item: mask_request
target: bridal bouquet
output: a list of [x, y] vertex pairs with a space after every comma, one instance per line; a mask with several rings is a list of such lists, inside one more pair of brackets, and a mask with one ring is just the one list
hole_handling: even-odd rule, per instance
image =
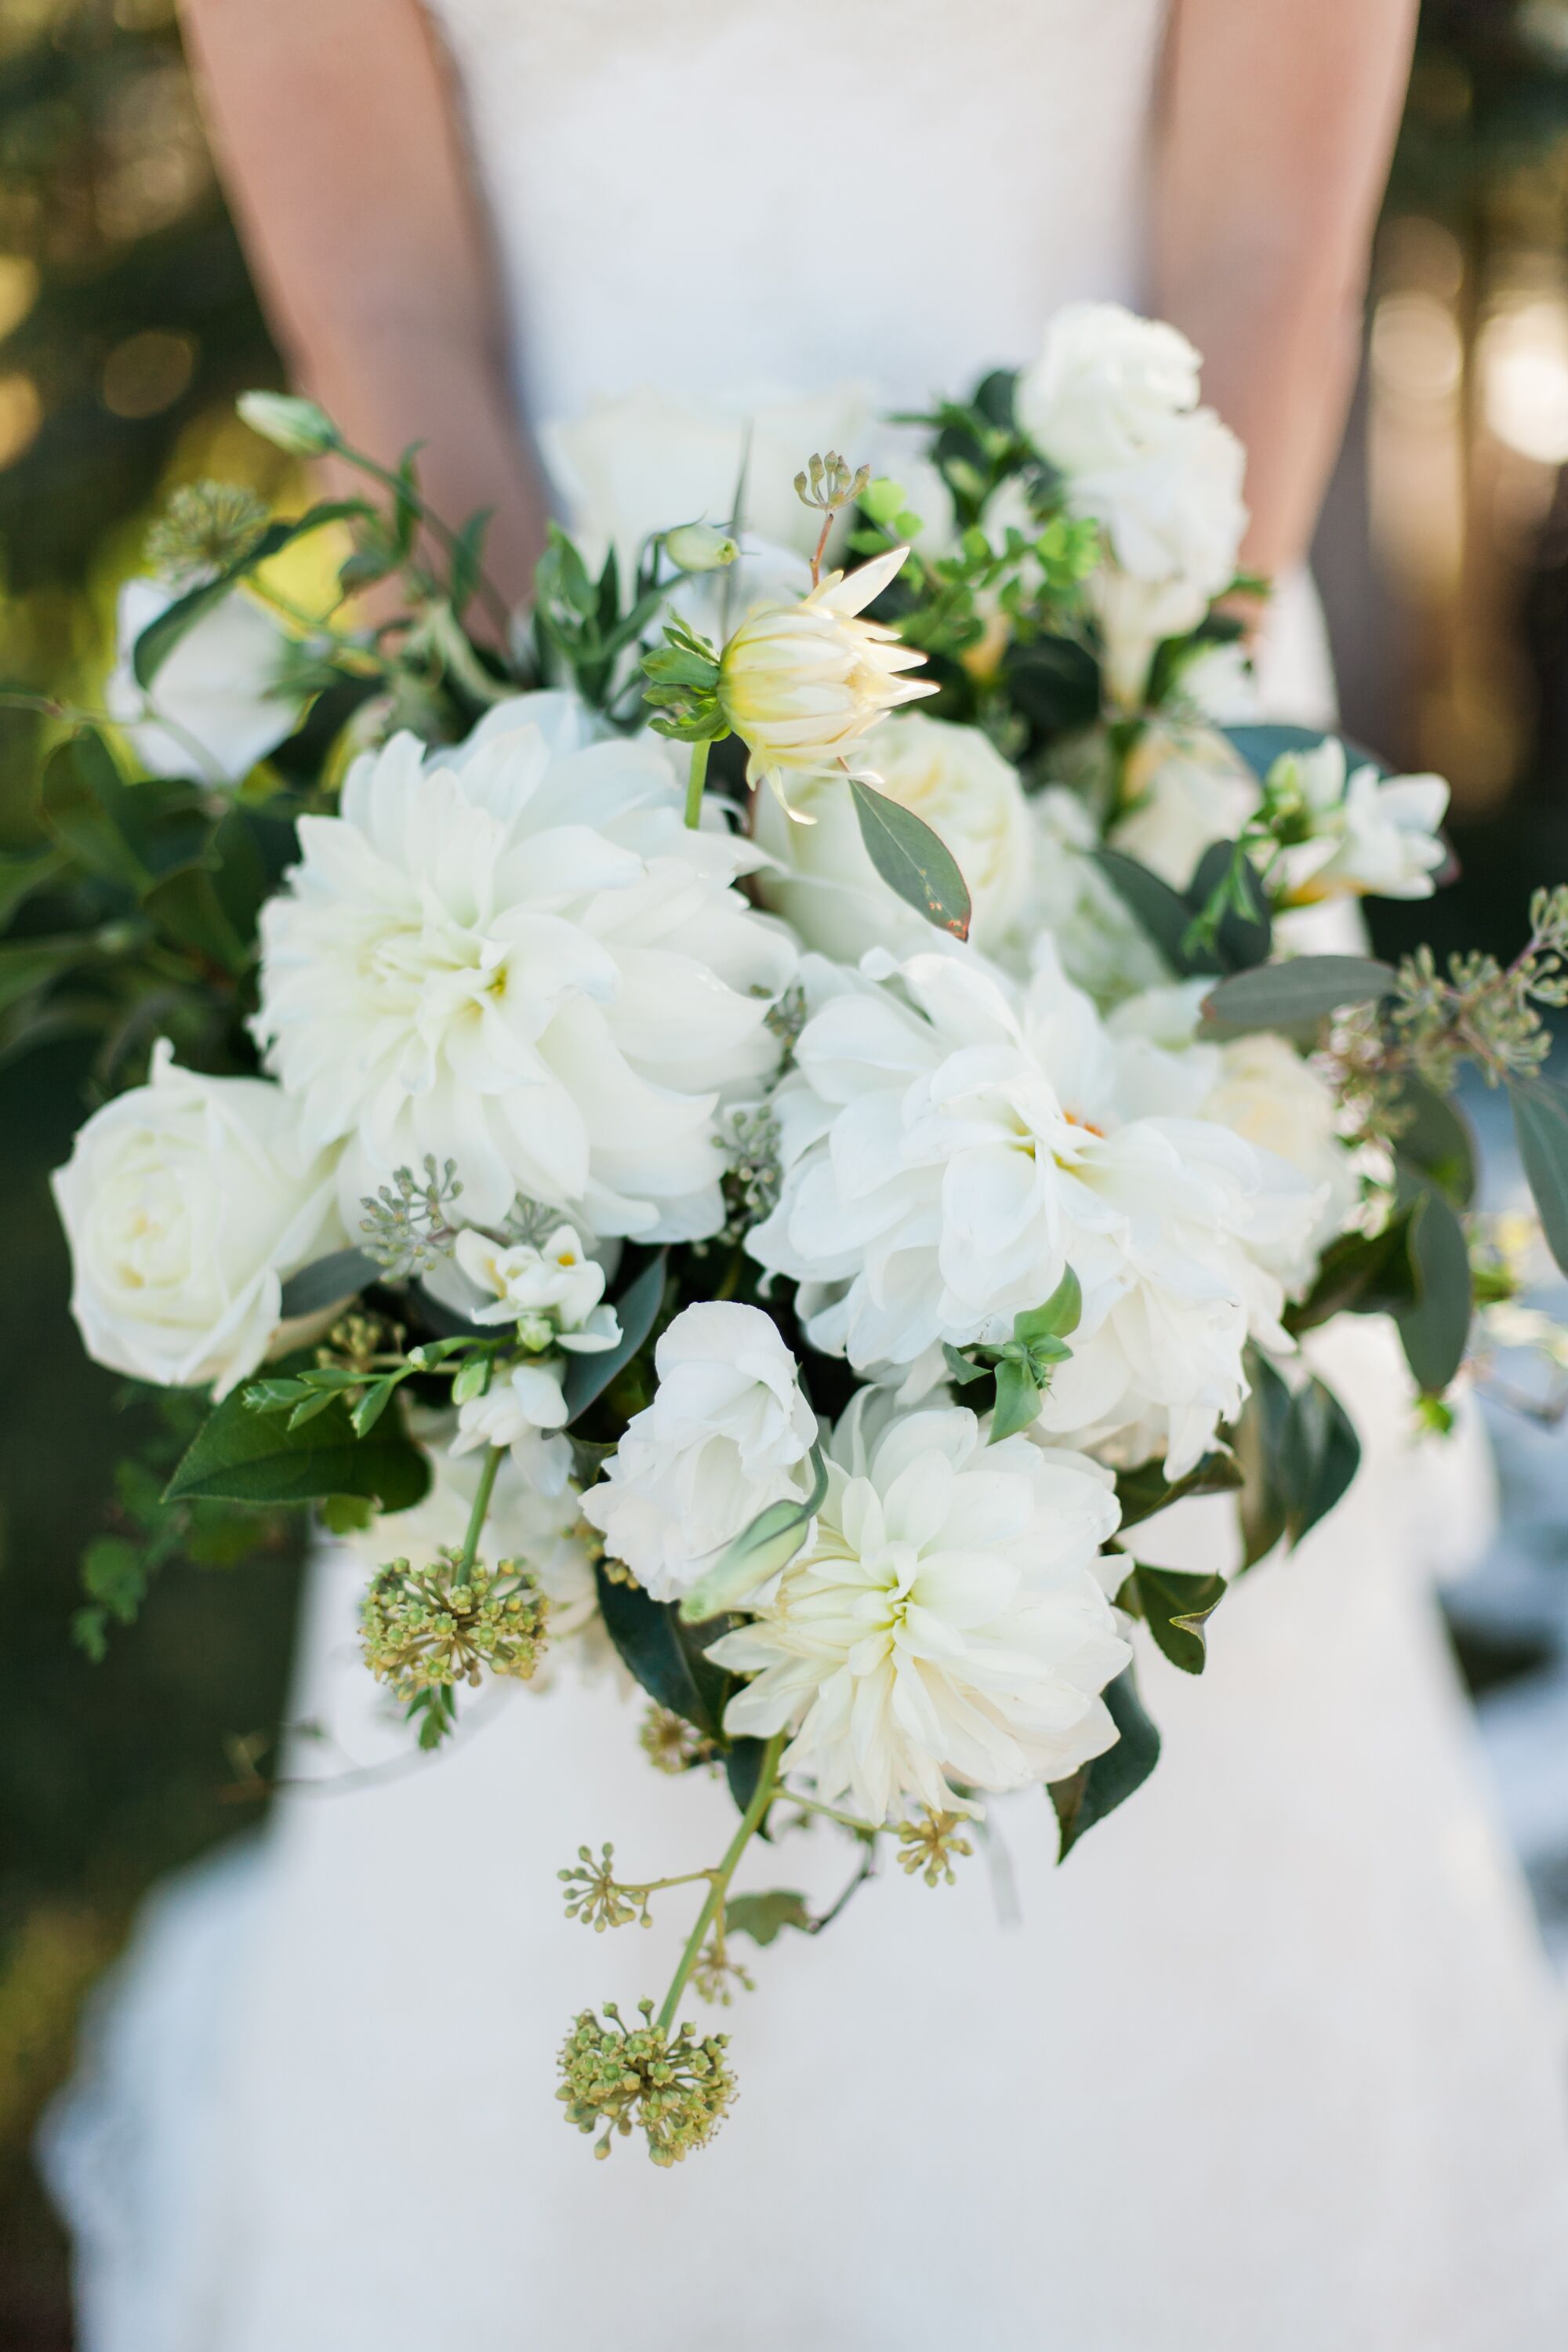
[[[748, 1842], [822, 1815], [849, 1841], [858, 1887], [886, 1848], [934, 1887], [973, 1848], [994, 1795], [1033, 1787], [1056, 1809], [1061, 1853], [1141, 1785], [1159, 1752], [1134, 1677], [1142, 1643], [1197, 1675], [1232, 1562], [1179, 1574], [1140, 1559], [1139, 1525], [1184, 1496], [1234, 1492], [1245, 1568], [1317, 1526], [1355, 1473], [1354, 1429], [1299, 1343], [1335, 1315], [1393, 1315], [1413, 1372], [1413, 1411], [1440, 1430], [1473, 1323], [1514, 1281], [1472, 1216], [1474, 1151], [1452, 1093], [1463, 1065], [1508, 1087], [1546, 1238], [1568, 1265], [1568, 1099], [1543, 1076], [1546, 1008], [1568, 1000], [1568, 889], [1540, 893], [1521, 956], [1381, 963], [1361, 950], [1355, 898], [1425, 897], [1444, 874], [1446, 788], [1335, 739], [1247, 719], [1241, 448], [1198, 397], [1197, 355], [1173, 329], [1089, 305], [1058, 316], [1035, 364], [903, 425], [901, 479], [816, 454], [795, 478], [796, 544], [763, 538], [747, 514], [780, 503], [753, 447], [728, 510], [626, 538], [614, 515], [550, 537], [531, 611], [513, 621], [484, 581], [482, 516], [454, 534], [425, 509], [413, 457], [384, 474], [306, 400], [248, 394], [247, 420], [286, 448], [357, 469], [366, 492], [278, 521], [232, 486], [183, 488], [156, 527], [101, 714], [62, 711], [39, 789], [49, 848], [4, 876], [17, 933], [0, 951], [7, 1038], [92, 1030], [100, 1097], [57, 1180], [82, 1340], [96, 1360], [166, 1391], [184, 1447], [163, 1486], [129, 1464], [117, 1530], [92, 1548], [82, 1637], [98, 1645], [162, 1559], [241, 1546], [258, 1514], [303, 1503], [369, 1551], [363, 1658], [426, 1748], [447, 1736], [470, 1689], [532, 1676], [546, 1652], [610, 1654], [647, 1698], [638, 1735], [651, 1768], [724, 1775], [737, 1811], [729, 1849], [694, 1877], [626, 1878], [608, 1843], [563, 1870], [568, 1916], [602, 1929], [688, 1899], [692, 1932], [663, 2000], [581, 2014], [561, 2055], [565, 2116], [598, 2145], [639, 2127], [660, 2165], [706, 2143], [733, 2095], [725, 2038], [678, 2021], [688, 1990], [727, 2000], [750, 1944], [823, 1926], [795, 1892], [731, 1893]], [[287, 585], [292, 543], [331, 525], [351, 547], [325, 611]], [[395, 575], [403, 611], [371, 627], [346, 599]]]

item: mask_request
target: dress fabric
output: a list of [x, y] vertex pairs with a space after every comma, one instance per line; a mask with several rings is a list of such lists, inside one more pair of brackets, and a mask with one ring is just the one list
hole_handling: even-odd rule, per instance
[[[819, 1941], [781, 1937], [725, 2017], [742, 2095], [710, 2151], [659, 2172], [633, 2140], [596, 2165], [553, 2104], [553, 2052], [579, 2007], [662, 1991], [688, 1916], [677, 1896], [652, 1928], [595, 1937], [562, 1919], [556, 1870], [606, 1837], [632, 1874], [676, 1873], [715, 1857], [734, 1817], [721, 1786], [654, 1775], [635, 1743], [637, 1707], [609, 1676], [487, 1696], [448, 1755], [411, 1760], [357, 1660], [353, 1622], [363, 1563], [323, 1550], [303, 1622], [294, 1714], [329, 1727], [292, 1760], [322, 1786], [280, 1800], [265, 1839], [160, 1896], [89, 2033], [81, 2074], [47, 2126], [45, 2164], [77, 2231], [83, 2352], [600, 2352], [635, 2339], [656, 2352], [1558, 2352], [1568, 2303], [1568, 2171], [1557, 2013], [1518, 1874], [1502, 1852], [1429, 1590], [1485, 1540], [1490, 1492], [1479, 1433], [1413, 1445], [1398, 1349], [1380, 1322], [1321, 1334], [1316, 1351], [1361, 1424], [1367, 1460], [1351, 1496], [1298, 1553], [1248, 1576], [1215, 1618], [1202, 1681], [1140, 1658], [1166, 1752], [1152, 1781], [1057, 1869], [1051, 1807], [1036, 1792], [994, 1807], [995, 1836], [948, 1889], [885, 1871]], [[440, 0], [517, 329], [519, 395], [543, 435], [638, 388], [731, 418], [850, 382], [902, 406], [1031, 353], [1051, 309], [1079, 295], [1139, 299], [1143, 167], [1164, 11], [1155, 0]], [[1305, 581], [1282, 598], [1264, 684], [1272, 716], [1323, 717], [1328, 678]], [[742, 1882], [831, 1898], [854, 1864], [848, 1845], [817, 1832], [749, 1853]], [[1225, 1503], [1181, 1506], [1140, 1548], [1170, 1565], [1219, 1564], [1233, 1537]]]

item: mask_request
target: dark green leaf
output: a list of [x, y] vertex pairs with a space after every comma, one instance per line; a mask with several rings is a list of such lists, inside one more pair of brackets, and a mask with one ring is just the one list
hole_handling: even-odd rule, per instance
[[754, 1738], [742, 1736], [732, 1743], [724, 1758], [724, 1766], [728, 1785], [738, 1811], [743, 1813], [754, 1794], [766, 1750], [766, 1742]]
[[448, 598], [455, 616], [459, 618], [478, 588], [482, 570], [484, 542], [494, 514], [494, 509], [483, 509], [470, 515], [459, 532], [451, 560], [448, 583]]
[[614, 1647], [635, 1679], [658, 1702], [708, 1738], [722, 1743], [722, 1712], [734, 1685], [732, 1677], [703, 1657], [703, 1649], [720, 1637], [724, 1621], [692, 1628], [682, 1627], [675, 1604], [654, 1601], [640, 1587], [613, 1580], [601, 1565], [596, 1572], [601, 1612]]
[[1235, 1453], [1244, 1479], [1237, 1503], [1243, 1546], [1242, 1570], [1250, 1568], [1274, 1549], [1286, 1535], [1288, 1511], [1279, 1476], [1280, 1454], [1291, 1403], [1290, 1390], [1273, 1363], [1255, 1347], [1247, 1349], [1247, 1367], [1249, 1392], [1234, 1432]]
[[35, 890], [50, 880], [61, 868], [66, 861], [60, 849], [51, 849], [29, 855], [0, 854], [0, 926], [5, 926], [18, 906]]
[[1053, 735], [1086, 729], [1100, 718], [1100, 681], [1098, 663], [1087, 648], [1068, 640], [1046, 635], [1010, 647], [1005, 657], [1002, 677], [1010, 700], [1038, 728]]
[[1315, 1283], [1305, 1299], [1286, 1310], [1285, 1322], [1293, 1336], [1317, 1327], [1341, 1312], [1399, 1314], [1413, 1305], [1418, 1294], [1418, 1278], [1414, 1256], [1413, 1210], [1398, 1212], [1375, 1236], [1352, 1232], [1338, 1236], [1324, 1251]]
[[1182, 896], [1137, 861], [1118, 851], [1102, 848], [1092, 853], [1097, 864], [1166, 960], [1180, 975], [1205, 974], [1220, 975], [1226, 968], [1216, 955], [1200, 948], [1189, 953], [1185, 943], [1194, 911]]
[[1142, 1706], [1131, 1664], [1101, 1694], [1121, 1734], [1115, 1745], [1063, 1781], [1049, 1784], [1048, 1790], [1059, 1824], [1058, 1863], [1085, 1832], [1126, 1801], [1149, 1777], [1160, 1757], [1160, 1734]]
[[1398, 1157], [1430, 1179], [1454, 1207], [1462, 1210], [1470, 1206], [1476, 1185], [1476, 1155], [1469, 1126], [1457, 1107], [1413, 1075], [1404, 1077], [1392, 1099], [1392, 1108], [1406, 1116], [1398, 1136]]
[[1280, 1436], [1277, 1481], [1285, 1504], [1287, 1534], [1291, 1546], [1298, 1545], [1345, 1495], [1358, 1470], [1362, 1452], [1356, 1431], [1340, 1401], [1320, 1379], [1310, 1378], [1292, 1396]]
[[1121, 1527], [1124, 1531], [1170, 1505], [1191, 1496], [1237, 1491], [1242, 1483], [1242, 1472], [1231, 1454], [1216, 1451], [1205, 1455], [1194, 1469], [1174, 1483], [1167, 1481], [1162, 1465], [1152, 1462], [1116, 1474], [1116, 1490], [1121, 1508]]
[[282, 1286], [281, 1313], [285, 1319], [313, 1314], [351, 1297], [382, 1277], [382, 1268], [363, 1251], [347, 1247], [309, 1264], [289, 1277]]
[[158, 928], [173, 940], [233, 975], [239, 973], [249, 962], [249, 950], [234, 928], [218, 898], [212, 874], [201, 865], [188, 865], [170, 873], [142, 894], [142, 907]]
[[970, 893], [958, 866], [941, 837], [916, 814], [854, 776], [848, 780], [863, 841], [873, 864], [887, 885], [932, 924], [962, 940], [968, 938], [971, 915]]
[[165, 1493], [168, 1500], [203, 1498], [254, 1503], [297, 1504], [340, 1494], [372, 1498], [389, 1513], [410, 1507], [426, 1493], [430, 1475], [426, 1456], [406, 1438], [398, 1414], [387, 1417], [370, 1438], [356, 1440], [342, 1399], [330, 1396], [326, 1411], [292, 1432], [275, 1417], [247, 1409], [238, 1388], [212, 1410], [177, 1467]]
[[11, 1005], [65, 973], [91, 952], [91, 941], [76, 934], [58, 939], [39, 939], [8, 941], [0, 946], [0, 1009]]
[[1547, 1243], [1559, 1267], [1568, 1273], [1568, 1096], [1550, 1079], [1535, 1077], [1510, 1079], [1509, 1089], [1520, 1155]]
[[1464, 1355], [1472, 1311], [1472, 1289], [1468, 1247], [1458, 1219], [1442, 1194], [1402, 1169], [1400, 1199], [1415, 1208], [1411, 1246], [1419, 1286], [1416, 1302], [1400, 1311], [1396, 1318], [1407, 1361], [1423, 1391], [1440, 1395], [1455, 1376]]
[[1373, 959], [1343, 955], [1321, 955], [1298, 958], [1237, 972], [1220, 982], [1203, 1002], [1204, 1034], [1231, 1037], [1259, 1030], [1292, 1029], [1320, 1023], [1340, 1008], [1376, 1001], [1391, 992], [1397, 978], [1392, 967]]
[[806, 1933], [813, 1932], [813, 1923], [804, 1895], [795, 1891], [774, 1890], [763, 1893], [745, 1893], [731, 1898], [725, 1905], [725, 1932], [746, 1934], [760, 1947], [769, 1947], [786, 1927]]
[[[1321, 730], [1297, 725], [1270, 723], [1223, 728], [1221, 731], [1260, 781], [1265, 778], [1277, 760], [1289, 752], [1309, 752], [1319, 749], [1328, 738]], [[1352, 771], [1370, 763], [1384, 778], [1393, 772], [1380, 757], [1347, 738], [1340, 737], [1346, 753], [1347, 767]]]
[[1233, 874], [1248, 911], [1245, 914], [1229, 906], [1222, 915], [1214, 944], [1220, 970], [1236, 973], [1265, 963], [1272, 949], [1272, 923], [1261, 881], [1248, 858], [1237, 858], [1236, 843], [1223, 841], [1214, 844], [1205, 852], [1185, 894], [1190, 924], [1205, 915], [1215, 895]]
[[1206, 1658], [1205, 1622], [1226, 1596], [1226, 1579], [1216, 1574], [1193, 1574], [1134, 1563], [1122, 1593], [1130, 1589], [1137, 1605], [1134, 1613], [1142, 1616], [1159, 1649], [1178, 1669], [1194, 1675], [1202, 1673]]
[[204, 583], [180, 597], [142, 632], [132, 653], [132, 671], [138, 684], [150, 690], [162, 666], [190, 630], [242, 580], [298, 539], [329, 522], [363, 515], [363, 506], [360, 500], [321, 502], [293, 521], [273, 521], [243, 559], [210, 583]]
[[38, 788], [42, 819], [57, 840], [89, 872], [141, 890], [151, 877], [132, 840], [139, 827], [132, 808], [134, 788], [127, 785], [100, 733], [85, 726], [54, 749], [46, 762]]
[[644, 1345], [657, 1319], [663, 1300], [666, 1271], [666, 1252], [660, 1251], [615, 1302], [622, 1335], [615, 1349], [572, 1355], [562, 1381], [570, 1425], [597, 1399]]

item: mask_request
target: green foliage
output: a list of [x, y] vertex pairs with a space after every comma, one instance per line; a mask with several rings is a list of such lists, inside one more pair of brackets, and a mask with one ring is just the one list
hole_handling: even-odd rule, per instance
[[694, 1628], [684, 1625], [676, 1604], [654, 1601], [639, 1585], [616, 1580], [602, 1564], [596, 1572], [600, 1607], [610, 1639], [626, 1669], [658, 1704], [678, 1716], [721, 1749], [726, 1744], [722, 1725], [723, 1710], [735, 1686], [733, 1678], [702, 1654], [725, 1629], [725, 1621], [710, 1621]]
[[1253, 1566], [1283, 1540], [1294, 1547], [1338, 1505], [1352, 1480], [1360, 1463], [1360, 1442], [1343, 1408], [1323, 1382], [1312, 1376], [1292, 1389], [1271, 1361], [1255, 1348], [1247, 1358], [1249, 1394], [1235, 1434], [1236, 1454], [1245, 1476], [1239, 1502], [1244, 1568]]
[[1342, 1006], [1373, 1002], [1391, 993], [1397, 982], [1394, 968], [1367, 957], [1331, 954], [1299, 957], [1276, 964], [1261, 965], [1222, 980], [1203, 1002], [1205, 1036], [1231, 1037], [1263, 1030], [1313, 1030]]
[[815, 1933], [815, 1925], [804, 1896], [796, 1891], [773, 1890], [762, 1893], [746, 1893], [731, 1897], [725, 1906], [725, 1932], [747, 1934], [760, 1948], [769, 1947], [786, 1927], [805, 1933]]
[[1552, 1081], [1539, 1077], [1510, 1080], [1510, 1093], [1515, 1132], [1521, 1158], [1549, 1247], [1559, 1267], [1568, 1272], [1568, 1096]]
[[1159, 1649], [1180, 1670], [1194, 1675], [1201, 1674], [1206, 1660], [1206, 1621], [1226, 1594], [1226, 1579], [1216, 1574], [1194, 1574], [1134, 1563], [1117, 1594], [1118, 1605], [1146, 1623]]
[[849, 785], [864, 845], [877, 871], [896, 894], [931, 923], [961, 940], [968, 938], [972, 909], [970, 893], [959, 867], [939, 835], [910, 810], [871, 787], [860, 778], [850, 777]]
[[1399, 1205], [1412, 1208], [1411, 1253], [1416, 1274], [1417, 1294], [1415, 1302], [1398, 1311], [1395, 1318], [1407, 1360], [1421, 1390], [1430, 1395], [1440, 1395], [1456, 1375], [1463, 1358], [1472, 1314], [1472, 1291], [1468, 1251], [1459, 1220], [1441, 1192], [1420, 1180], [1415, 1171], [1400, 1170]]
[[1160, 1734], [1142, 1706], [1131, 1664], [1103, 1691], [1102, 1697], [1118, 1728], [1117, 1743], [1064, 1780], [1049, 1784], [1047, 1792], [1058, 1819], [1058, 1863], [1065, 1860], [1079, 1838], [1136, 1792], [1152, 1773], [1160, 1757]]
[[1174, 1481], [1168, 1480], [1162, 1465], [1154, 1461], [1116, 1473], [1116, 1490], [1121, 1508], [1121, 1528], [1123, 1532], [1173, 1504], [1189, 1496], [1237, 1491], [1242, 1484], [1242, 1474], [1230, 1453], [1216, 1450], [1205, 1455], [1194, 1468]]
[[563, 1390], [568, 1411], [568, 1426], [574, 1425], [594, 1403], [609, 1390], [647, 1343], [661, 1315], [667, 1286], [668, 1254], [660, 1249], [626, 1286], [615, 1302], [621, 1335], [614, 1349], [572, 1354], [563, 1378]]
[[[427, 1458], [408, 1438], [395, 1409], [378, 1417], [362, 1439], [340, 1394], [326, 1393], [303, 1420], [295, 1419], [301, 1399], [294, 1394], [270, 1396], [267, 1412], [258, 1412], [247, 1401], [249, 1391], [236, 1391], [214, 1407], [180, 1461], [165, 1491], [170, 1501], [216, 1499], [258, 1504], [297, 1504], [338, 1496], [363, 1496], [385, 1513], [407, 1508], [422, 1498], [429, 1485]], [[279, 1370], [282, 1381], [308, 1378], [319, 1369], [298, 1357]], [[289, 1422], [279, 1427], [276, 1412], [286, 1403], [292, 1409]]]
[[[1240, 857], [1236, 844], [1218, 843], [1206, 851], [1185, 894], [1177, 892], [1140, 863], [1121, 852], [1103, 847], [1093, 854], [1097, 864], [1179, 977], [1226, 976], [1263, 963], [1269, 952], [1272, 934], [1269, 917], [1249, 862]], [[1247, 894], [1237, 907], [1237, 893]]]
[[609, 709], [614, 701], [626, 659], [653, 623], [663, 601], [663, 591], [646, 579], [637, 581], [629, 603], [623, 604], [618, 559], [611, 548], [596, 580], [593, 579], [573, 541], [556, 525], [551, 524], [547, 549], [536, 573], [533, 625], [540, 671], [548, 681], [572, 684], [592, 708]]

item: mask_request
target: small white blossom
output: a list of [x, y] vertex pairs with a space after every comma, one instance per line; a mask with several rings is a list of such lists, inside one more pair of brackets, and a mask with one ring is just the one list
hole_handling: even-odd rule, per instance
[[121, 1094], [92, 1114], [77, 1133], [70, 1159], [53, 1177], [54, 1198], [70, 1246], [73, 1273], [71, 1306], [86, 1349], [96, 1362], [161, 1386], [206, 1385], [220, 1397], [260, 1363], [279, 1330], [282, 1276], [343, 1244], [333, 1200], [331, 1157], [310, 1151], [301, 1139], [297, 1108], [277, 1087], [259, 1079], [211, 1076], [176, 1067], [167, 1041], [158, 1042], [147, 1084]]
[[1120, 1517], [1110, 1477], [1096, 1465], [1016, 1436], [988, 1447], [984, 1428], [967, 1409], [920, 1412], [885, 1423], [885, 1400], [862, 1390], [835, 1433], [828, 1454], [828, 1491], [805, 1549], [784, 1570], [768, 1606], [710, 1648], [710, 1658], [752, 1680], [725, 1710], [731, 1736], [793, 1733], [782, 1769], [809, 1777], [826, 1801], [850, 1800], [865, 1819], [880, 1825], [905, 1798], [942, 1810], [961, 1805], [952, 1784], [994, 1792], [1065, 1777], [1115, 1743], [1116, 1728], [1099, 1694], [1130, 1659], [1106, 1593], [1122, 1571], [1099, 1556]]
[[626, 1563], [655, 1600], [675, 1599], [692, 1588], [723, 1549], [771, 1502], [805, 1496], [812, 1484], [808, 1458], [816, 1433], [816, 1419], [800, 1389], [797, 1365], [771, 1318], [758, 1308], [732, 1301], [708, 1301], [687, 1306], [661, 1336], [654, 1351], [658, 1387], [653, 1403], [633, 1418], [600, 1483], [584, 1496], [584, 1516], [603, 1532], [607, 1553]]
[[458, 1234], [454, 1253], [458, 1268], [479, 1291], [490, 1294], [491, 1302], [473, 1308], [471, 1320], [482, 1325], [515, 1323], [524, 1329], [525, 1343], [540, 1349], [553, 1343], [571, 1351], [592, 1352], [615, 1347], [621, 1334], [615, 1310], [602, 1304], [605, 1276], [604, 1266], [586, 1255], [575, 1231], [563, 1224], [540, 1248], [529, 1244], [506, 1244], [470, 1228]]
[[1383, 779], [1370, 761], [1348, 772], [1345, 746], [1331, 737], [1311, 751], [1287, 754], [1270, 769], [1264, 789], [1264, 816], [1283, 848], [1270, 873], [1289, 905], [1306, 905], [1339, 895], [1376, 895], [1403, 900], [1429, 897], [1447, 854], [1439, 834], [1450, 797], [1447, 782], [1432, 773]]

